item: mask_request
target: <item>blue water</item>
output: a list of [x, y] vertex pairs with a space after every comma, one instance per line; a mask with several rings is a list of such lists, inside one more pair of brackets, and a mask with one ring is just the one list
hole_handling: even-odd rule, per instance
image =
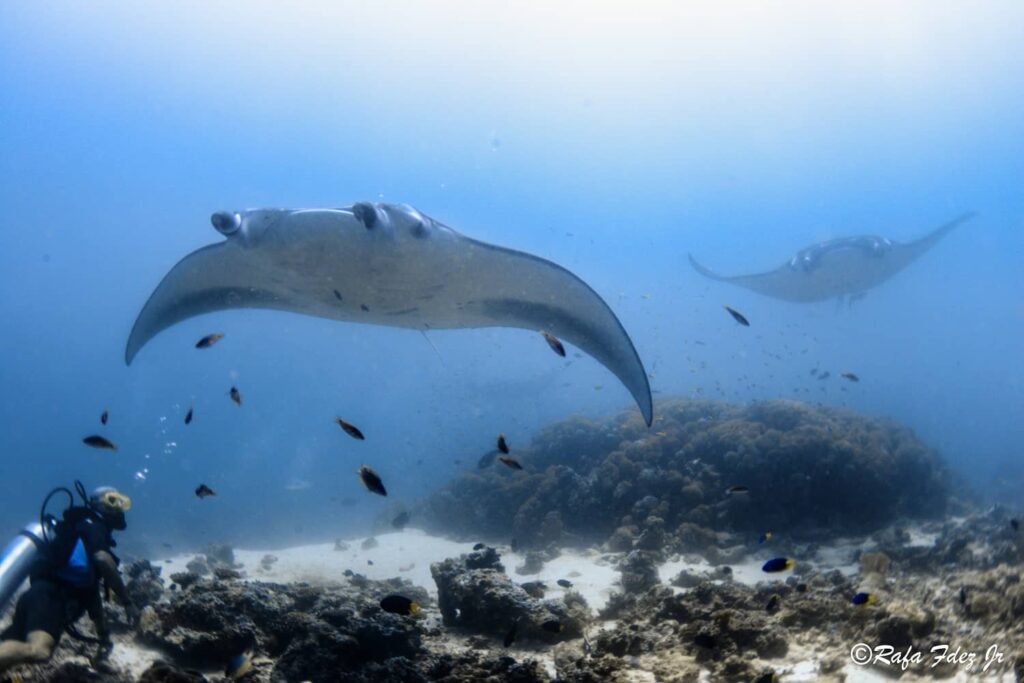
[[[334, 207], [361, 200], [405, 202], [473, 237], [537, 254], [570, 268], [603, 295], [628, 330], [652, 378], [655, 399], [677, 394], [741, 401], [794, 396], [897, 419], [945, 455], [957, 476], [985, 500], [1018, 500], [1024, 481], [1024, 298], [1024, 6], [1017, 2], [675, 5], [430, 2], [277, 4], [139, 3], [7, 3], [0, 4], [0, 419], [4, 426], [0, 526], [12, 530], [34, 516], [45, 491], [76, 478], [126, 489], [135, 501], [125, 542], [141, 550], [173, 543], [323, 541], [364, 527], [378, 515], [426, 494], [475, 462], [501, 431], [519, 445], [549, 422], [579, 413], [603, 417], [634, 405], [620, 382], [588, 356], [564, 365], [533, 332], [499, 329], [434, 332], [429, 343], [416, 332], [327, 321], [276, 312], [232, 311], [191, 319], [156, 337], [128, 369], [122, 354], [134, 318], [164, 273], [189, 251], [221, 239], [208, 223], [211, 212], [261, 206]], [[912, 240], [968, 209], [979, 213], [919, 262], [851, 307], [785, 303], [703, 279], [686, 264], [688, 251], [727, 274], [769, 270], [816, 240], [862, 233]], [[386, 500], [365, 493], [354, 474], [360, 462], [379, 470], [392, 494]], [[80, 438], [102, 432], [121, 446], [117, 453], [87, 449]], [[331, 420], [344, 415], [368, 435], [364, 443], [350, 440]], [[228, 335], [204, 353], [191, 348], [197, 338], [214, 330]], [[721, 310], [726, 303], [746, 313], [753, 326], [741, 329]], [[219, 492], [200, 502], [191, 492], [202, 481]], [[833, 373], [826, 384], [808, 375], [815, 365]], [[241, 409], [226, 398], [232, 383], [243, 392]], [[837, 379], [844, 370], [858, 373], [858, 385]], [[187, 429], [181, 419], [191, 404], [197, 417]]]

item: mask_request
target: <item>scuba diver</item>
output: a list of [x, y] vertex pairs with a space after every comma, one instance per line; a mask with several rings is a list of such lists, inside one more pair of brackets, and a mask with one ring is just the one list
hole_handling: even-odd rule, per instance
[[[110, 487], [99, 487], [87, 498], [83, 485], [76, 480], [75, 488], [82, 500], [83, 505], [75, 505], [74, 494], [62, 487], [53, 490], [44, 500], [39, 522], [24, 530], [0, 555], [0, 609], [27, 577], [31, 578], [30, 588], [21, 595], [17, 602], [12, 623], [0, 636], [0, 673], [22, 663], [40, 663], [50, 659], [65, 630], [75, 638], [96, 643], [100, 648], [93, 660], [94, 666], [103, 661], [113, 648], [104, 612], [102, 583], [108, 595], [111, 590], [123, 606], [130, 624], [137, 624], [139, 612], [130, 597], [118, 571], [119, 560], [112, 551], [116, 544], [111, 533], [126, 529], [125, 513], [131, 508], [131, 498]], [[46, 506], [56, 493], [66, 493], [71, 502], [60, 519], [47, 514]], [[93, 622], [98, 639], [87, 638], [76, 631], [74, 624], [86, 612]]]

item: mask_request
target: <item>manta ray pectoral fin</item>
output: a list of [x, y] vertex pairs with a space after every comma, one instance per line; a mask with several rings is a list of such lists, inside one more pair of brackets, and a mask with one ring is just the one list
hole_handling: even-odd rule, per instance
[[610, 370], [623, 384], [634, 398], [648, 427], [653, 421], [653, 407], [648, 377], [634, 346], [621, 323], [604, 300], [580, 278], [558, 264], [533, 255], [462, 237], [466, 247], [459, 265], [474, 272], [472, 293], [480, 298], [464, 315], [483, 324], [500, 325], [547, 332], [578, 347]]
[[229, 242], [225, 242], [206, 246], [193, 252], [179, 261], [167, 274], [154, 291], [137, 317], [126, 346], [125, 363], [130, 365], [138, 351], [159, 332], [185, 319], [208, 312], [232, 308], [257, 307], [276, 307], [280, 296], [254, 284], [259, 280], [252, 272], [251, 267], [242, 256], [238, 246]]

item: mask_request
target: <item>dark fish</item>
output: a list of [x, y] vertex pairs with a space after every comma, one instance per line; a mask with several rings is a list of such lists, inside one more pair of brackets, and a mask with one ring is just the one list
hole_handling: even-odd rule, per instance
[[830, 377], [830, 372], [828, 371], [823, 371], [818, 375], [818, 379], [820, 380], [824, 380]]
[[340, 292], [336, 289], [335, 290], [334, 288], [333, 293], [337, 300], [342, 301], [343, 301], [343, 298]]
[[100, 417], [100, 420], [102, 425], [106, 425], [108, 423], [109, 415], [108, 410], [104, 409]]
[[768, 573], [775, 573], [785, 571], [791, 569], [795, 566], [796, 561], [790, 558], [780, 557], [769, 560], [763, 564], [762, 571]]
[[853, 605], [870, 605], [875, 603], [877, 599], [875, 595], [867, 592], [858, 592], [852, 597], [851, 601]]
[[237, 388], [233, 385], [229, 391], [229, 395], [232, 401], [236, 403], [236, 405], [240, 406], [242, 402], [241, 394]]
[[170, 549], [173, 547], [172, 544], [165, 542], [164, 541], [161, 545], [165, 548]]
[[336, 423], [350, 436], [358, 440], [365, 440], [363, 433], [354, 425], [337, 416], [336, 418]]
[[213, 333], [203, 337], [195, 343], [195, 348], [200, 349], [209, 348], [220, 340], [225, 336], [223, 333]]
[[561, 341], [553, 335], [545, 331], [540, 331], [549, 346], [555, 353], [562, 357], [566, 357], [566, 351]]
[[248, 652], [232, 657], [225, 670], [225, 676], [233, 680], [238, 680], [251, 670], [252, 666], [252, 654]]
[[372, 560], [367, 560], [367, 564], [371, 566], [375, 564], [374, 563]]
[[494, 460], [497, 451], [491, 451], [481, 456], [478, 462], [478, 469], [484, 469], [492, 464]]
[[802, 594], [807, 592], [808, 588], [807, 584], [802, 582], [797, 584], [795, 588], [797, 592]]
[[365, 312], [369, 312], [370, 309], [364, 304], [360, 304], [360, 309]]
[[515, 459], [510, 456], [504, 456], [504, 455], [497, 458], [500, 462], [513, 469], [519, 470], [523, 469], [522, 465]]
[[96, 435], [91, 435], [83, 438], [83, 443], [94, 448], [107, 449], [117, 451], [117, 447], [114, 443], [102, 436]]
[[518, 619], [513, 622], [511, 627], [505, 636], [503, 642], [504, 647], [508, 647], [515, 641], [516, 637], [519, 620]]
[[766, 606], [766, 610], [769, 614], [778, 611], [781, 601], [781, 597], [777, 594], [773, 594], [770, 598]]
[[207, 497], [211, 496], [215, 496], [217, 494], [211, 488], [204, 484], [200, 484], [195, 490], [195, 495], [201, 499]]
[[193, 417], [193, 407], [190, 406], [184, 418], [185, 425], [189, 425], [192, 421]]
[[770, 540], [773, 536], [773, 532], [769, 531], [765, 531], [759, 538], [757, 543], [762, 544]]
[[726, 490], [727, 495], [743, 493], [749, 493], [749, 487], [742, 485], [736, 485], [730, 487]]
[[1010, 524], [1011, 528], [1015, 531], [1019, 531], [1020, 526], [1020, 522], [1017, 518], [1013, 518], [1011, 519], [1010, 520]]
[[747, 320], [745, 316], [736, 310], [728, 306], [723, 306], [738, 324], [749, 327], [750, 325], [749, 321]]
[[503, 433], [498, 435], [497, 440], [497, 447], [499, 451], [503, 454], [509, 454], [510, 452], [509, 446], [508, 446], [505, 435]]
[[365, 465], [361, 465], [358, 473], [364, 485], [369, 491], [382, 496], [387, 496], [386, 490], [379, 475], [371, 468]]
[[420, 605], [414, 601], [401, 595], [396, 594], [392, 594], [385, 597], [380, 601], [380, 605], [383, 610], [387, 612], [406, 616], [416, 614], [420, 609]]
[[841, 374], [841, 377], [846, 379], [852, 382], [859, 382], [859, 377], [855, 374], [851, 372], [846, 372]]
[[565, 627], [560, 621], [553, 619], [545, 621], [541, 624], [541, 628], [546, 631], [552, 633], [560, 633], [564, 631]]
[[392, 520], [391, 525], [396, 529], [402, 530], [407, 524], [410, 520], [410, 514], [406, 511], [404, 511], [399, 514]]
[[556, 581], [558, 585], [564, 588], [569, 588], [573, 586], [572, 582], [569, 581], [565, 579], [560, 579]]
[[965, 604], [967, 600], [967, 590], [965, 586], [961, 586], [959, 593], [959, 601], [961, 605]]
[[482, 550], [487, 546], [485, 544], [481, 542], [482, 543], [477, 543], [472, 547], [473, 551], [477, 551]]
[[709, 634], [703, 633], [699, 633], [694, 637], [693, 641], [697, 646], [708, 649], [712, 649], [716, 647], [716, 641], [714, 637]]
[[780, 680], [778, 674], [773, 671], [767, 671], [756, 678], [753, 683], [776, 683]]

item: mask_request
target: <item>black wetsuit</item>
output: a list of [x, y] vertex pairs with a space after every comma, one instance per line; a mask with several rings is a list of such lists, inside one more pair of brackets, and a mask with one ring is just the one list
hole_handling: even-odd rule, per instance
[[[42, 630], [52, 636], [55, 642], [59, 641], [66, 627], [79, 619], [87, 611], [95, 623], [100, 621], [103, 610], [99, 572], [93, 566], [88, 582], [74, 583], [62, 577], [58, 568], [44, 566], [32, 574], [30, 588], [19, 598], [11, 625], [0, 634], [0, 640], [25, 640], [30, 632]], [[110, 529], [101, 515], [91, 513], [75, 524], [74, 533], [81, 539], [91, 567], [93, 554], [101, 550], [110, 552], [115, 543]]]

